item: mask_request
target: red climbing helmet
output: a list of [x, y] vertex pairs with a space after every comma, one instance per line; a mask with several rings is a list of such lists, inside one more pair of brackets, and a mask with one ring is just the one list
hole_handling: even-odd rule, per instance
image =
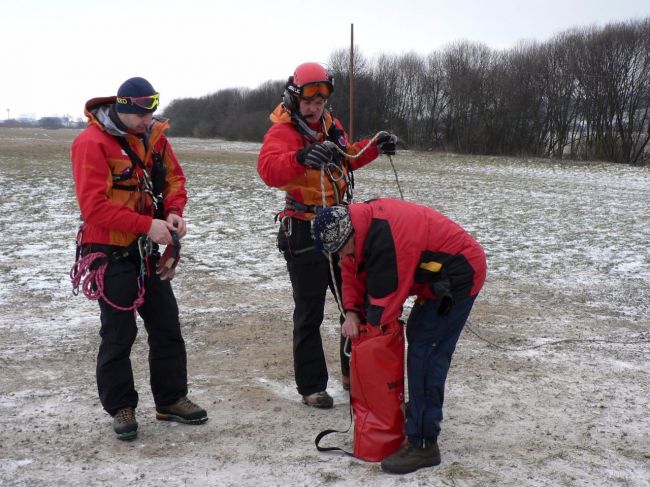
[[318, 95], [324, 98], [328, 98], [334, 90], [333, 79], [325, 67], [320, 64], [313, 62], [308, 62], [300, 65], [295, 69], [293, 76], [288, 79], [287, 88], [292, 94], [302, 97], [311, 98]]

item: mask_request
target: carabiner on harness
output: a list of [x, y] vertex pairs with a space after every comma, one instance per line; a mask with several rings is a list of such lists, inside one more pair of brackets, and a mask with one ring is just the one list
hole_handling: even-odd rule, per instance
[[143, 285], [145, 275], [150, 275], [149, 268], [149, 258], [153, 251], [153, 242], [147, 235], [143, 235], [138, 238], [137, 246], [138, 244], [138, 250], [140, 257], [140, 275], [138, 281], [139, 286]]
[[145, 259], [151, 255], [153, 251], [153, 243], [151, 239], [145, 235], [141, 235], [138, 240], [138, 249], [141, 260]]
[[137, 176], [138, 182], [139, 187], [141, 187], [143, 192], [149, 195], [151, 199], [155, 214], [156, 212], [157, 214], [162, 207], [161, 205], [163, 198], [162, 194], [155, 195], [154, 188], [151, 179], [147, 173], [144, 170], [141, 177], [139, 173]]
[[[72, 273], [77, 267], [82, 256], [82, 247], [83, 233], [85, 229], [85, 224], [82, 220], [82, 222], [79, 226], [76, 238], [76, 242], [75, 261], [73, 265]], [[76, 285], [73, 286], [72, 293], [76, 297], [79, 293], [80, 281], [77, 281]]]
[[283, 230], [286, 237], [289, 238], [292, 234], [292, 219], [290, 216], [286, 215], [280, 219], [280, 224]]

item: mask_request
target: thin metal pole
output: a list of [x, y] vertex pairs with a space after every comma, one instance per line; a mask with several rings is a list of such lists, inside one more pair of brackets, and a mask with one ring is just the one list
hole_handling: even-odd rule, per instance
[[351, 24], [351, 37], [350, 50], [349, 73], [349, 118], [348, 133], [350, 141], [354, 142], [354, 33], [353, 24]]

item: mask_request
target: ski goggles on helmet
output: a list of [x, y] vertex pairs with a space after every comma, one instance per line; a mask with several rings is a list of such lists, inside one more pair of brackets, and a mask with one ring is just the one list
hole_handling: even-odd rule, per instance
[[117, 97], [117, 103], [125, 105], [133, 105], [137, 106], [146, 110], [152, 110], [158, 105], [159, 101], [159, 93], [155, 93], [154, 95], [137, 97]]
[[301, 87], [301, 91], [300, 96], [304, 98], [312, 98], [316, 96], [320, 96], [323, 98], [327, 98], [331, 95], [332, 91], [332, 87], [330, 83], [326, 82], [319, 82], [307, 84]]

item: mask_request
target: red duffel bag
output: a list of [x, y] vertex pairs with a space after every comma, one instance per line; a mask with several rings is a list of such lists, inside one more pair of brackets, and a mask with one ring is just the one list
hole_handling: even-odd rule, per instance
[[315, 441], [318, 451], [329, 451], [338, 450], [363, 460], [377, 462], [392, 454], [405, 444], [404, 423], [404, 338], [402, 325], [397, 321], [389, 325], [376, 326], [368, 325], [360, 325], [359, 338], [352, 342], [352, 351], [350, 363], [351, 383], [351, 406], [354, 417], [354, 443], [353, 454], [337, 447], [322, 447], [318, 444], [322, 438], [331, 433], [345, 433], [337, 430], [325, 430], [318, 435]]
[[351, 401], [354, 414], [354, 456], [363, 460], [377, 462], [397, 451], [405, 443], [403, 406], [404, 402], [404, 338], [402, 325], [396, 321], [389, 325], [374, 326], [370, 325], [361, 325], [358, 339], [352, 342], [352, 352], [350, 364], [351, 382]]

